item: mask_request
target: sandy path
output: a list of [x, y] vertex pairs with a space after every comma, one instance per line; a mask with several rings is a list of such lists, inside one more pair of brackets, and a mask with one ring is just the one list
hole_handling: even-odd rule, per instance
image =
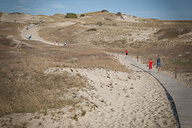
[[158, 82], [154, 80], [154, 78], [145, 73], [141, 72], [136, 74], [128, 74], [124, 72], [109, 71], [102, 69], [94, 69], [96, 70], [88, 69], [78, 69], [77, 71], [82, 75], [87, 77], [89, 80], [89, 84], [91, 84], [94, 89], [82, 96], [89, 97], [90, 101], [96, 104], [98, 108], [94, 112], [89, 113], [84, 117], [80, 119], [80, 122], [85, 122], [89, 127], [93, 127], [97, 128], [102, 127], [119, 127], [123, 128], [132, 127], [170, 127], [174, 124], [175, 120], [172, 114], [172, 110], [168, 107], [169, 103], [163, 89], [161, 87]]
[[[112, 70], [95, 68], [94, 69], [70, 68], [63, 68], [53, 67], [46, 70], [44, 74], [53, 74], [62, 73], [68, 71], [72, 76], [79, 74], [87, 78], [87, 87], [81, 90], [79, 90], [75, 96], [84, 99], [78, 106], [74, 108], [69, 106], [61, 109], [54, 109], [43, 112], [20, 114], [15, 114], [0, 118], [0, 122], [7, 122], [7, 126], [21, 125], [24, 124], [29, 128], [38, 127], [50, 128], [55, 127], [62, 127], [66, 128], [70, 127], [77, 128], [131, 128], [135, 127], [138, 128], [156, 128], [160, 127], [167, 128], [173, 128], [177, 127], [176, 121], [164, 90], [158, 82], [151, 76], [147, 73], [137, 68], [130, 65], [122, 56], [118, 56], [118, 60], [134, 71], [132, 73], [122, 72]], [[12, 124], [8, 125], [11, 119]]]
[[53, 43], [46, 41], [40, 37], [38, 31], [40, 28], [39, 29], [38, 25], [35, 25], [34, 24], [30, 25], [30, 27], [28, 31], [26, 28], [24, 28], [22, 29], [21, 34], [22, 38], [24, 39], [28, 39], [29, 35], [33, 36], [32, 37], [31, 40], [41, 41], [42, 42], [48, 44], [52, 44], [53, 46], [54, 42]]
[[[39, 36], [39, 32], [38, 32], [40, 29], [40, 25], [30, 24], [32, 25], [30, 25], [28, 30], [25, 28], [28, 26], [25, 27], [21, 30], [19, 29], [21, 33], [21, 37], [26, 40], [28, 40], [30, 34], [32, 36], [31, 40], [34, 40], [42, 42], [48, 44], [55, 45], [55, 42], [50, 42], [46, 41], [42, 38]], [[74, 24], [73, 22], [66, 22], [62, 23], [56, 23], [52, 25], [52, 27], [57, 26], [68, 26]], [[58, 45], [62, 46], [61, 45], [63, 46], [63, 44], [58, 44]]]

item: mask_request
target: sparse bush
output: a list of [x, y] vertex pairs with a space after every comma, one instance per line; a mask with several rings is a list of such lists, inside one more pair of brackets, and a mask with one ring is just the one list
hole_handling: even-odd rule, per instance
[[74, 119], [76, 121], [78, 121], [78, 115], [76, 114], [71, 118]]
[[119, 12], [115, 15], [119, 16], [123, 16], [121, 14], [121, 12]]
[[109, 18], [103, 18], [106, 20], [112, 20]]
[[1, 21], [1, 17], [3, 13], [1, 11], [0, 13], [0, 23]]
[[122, 12], [118, 12], [116, 15], [122, 18], [123, 19], [124, 19], [121, 13]]
[[103, 25], [102, 22], [98, 22], [96, 23], [98, 26], [102, 26]]
[[78, 18], [76, 14], [72, 13], [67, 13], [66, 18]]
[[82, 112], [81, 116], [85, 116], [86, 112], [85, 110], [82, 110]]
[[91, 29], [86, 30], [88, 31], [97, 31], [97, 29], [95, 28], [91, 28]]
[[80, 17], [85, 17], [85, 14], [81, 14]]
[[159, 38], [159, 40], [165, 39], [169, 39], [176, 38], [180, 35], [186, 34], [190, 32], [190, 28], [189, 30], [188, 28], [180, 30], [175, 28], [171, 28], [167, 29], [163, 29], [159, 30], [156, 34], [163, 33]]
[[114, 26], [117, 26], [117, 24], [115, 23], [111, 24]]
[[78, 62], [78, 58], [73, 58], [69, 61], [72, 63], [74, 63]]
[[107, 10], [103, 10], [100, 12], [110, 12]]

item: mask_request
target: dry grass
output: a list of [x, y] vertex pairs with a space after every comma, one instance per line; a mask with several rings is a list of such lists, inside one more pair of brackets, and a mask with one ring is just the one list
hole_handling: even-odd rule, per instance
[[[0, 62], [1, 69], [0, 74], [1, 80], [0, 91], [1, 89], [0, 97], [1, 101], [0, 114], [1, 116], [12, 113], [23, 112], [34, 112], [41, 109], [55, 108], [59, 108], [68, 105], [75, 105], [77, 101], [69, 99], [59, 99], [62, 97], [72, 88], [80, 88], [85, 86], [84, 80], [78, 76], [73, 76], [73, 77], [66, 73], [61, 74], [57, 75], [47, 75], [42, 72], [49, 66], [54, 66], [54, 63], [52, 59], [48, 57], [39, 55], [38, 50], [18, 51], [17, 50], [12, 53], [8, 50], [5, 51], [1, 53], [7, 58], [1, 58], [1, 64]], [[12, 56], [11, 54], [20, 54], [18, 56], [16, 55]]]
[[16, 23], [12, 24], [14, 23], [3, 22], [1, 23], [0, 24], [0, 34], [3, 35], [11, 35], [15, 37], [20, 37], [18, 28], [19, 26], [23, 26], [23, 24], [18, 23]]
[[[184, 41], [180, 38], [176, 39], [160, 40], [158, 39], [163, 35], [167, 35], [167, 30], [174, 28], [181, 30], [188, 28], [192, 30], [191, 21], [182, 22], [166, 21], [162, 21], [151, 19], [140, 19], [141, 23], [122, 21], [117, 21], [118, 16], [111, 13], [94, 12], [92, 13], [86, 13], [85, 17], [76, 19], [76, 24], [65, 27], [48, 27], [54, 24], [67, 21], [74, 22], [74, 19], [64, 19], [62, 15], [59, 14], [51, 17], [58, 21], [53, 22], [48, 20], [41, 24], [40, 36], [49, 41], [67, 42], [67, 47], [59, 47], [47, 45], [37, 41], [27, 41], [21, 39], [18, 27], [22, 28], [26, 24], [2, 22], [0, 24], [0, 104], [0, 116], [20, 112], [34, 112], [42, 109], [55, 108], [60, 108], [66, 105], [70, 105], [75, 106], [82, 99], [70, 99], [64, 97], [69, 93], [73, 94], [70, 88], [81, 88], [85, 87], [86, 81], [81, 75], [72, 76], [67, 73], [59, 74], [51, 74], [47, 75], [43, 72], [50, 67], [62, 67], [85, 68], [104, 68], [122, 71], [128, 71], [125, 67], [119, 64], [113, 57], [105, 52], [124, 54], [126, 48], [129, 50], [129, 54], [140, 56], [146, 64], [151, 57], [155, 62], [156, 55], [160, 53], [168, 67], [173, 60], [184, 60], [191, 62], [192, 59], [191, 46], [190, 37], [188, 42]], [[137, 38], [149, 30], [161, 30], [159, 29], [166, 30], [159, 33], [152, 33], [149, 40], [133, 41]], [[21, 41], [19, 45], [11, 39], [5, 38], [9, 35], [14, 36], [17, 40]], [[190, 71], [192, 65], [180, 65], [181, 67], [186, 69], [186, 71]], [[182, 34], [178, 33], [173, 33], [173, 37], [178, 37]], [[98, 31], [86, 31], [94, 28]], [[78, 116], [74, 116], [74, 120], [78, 120]], [[82, 116], [87, 113], [83, 111]]]
[[[105, 68], [117, 70], [128, 71], [125, 67], [121, 65], [113, 58], [102, 50], [93, 48], [85, 45], [83, 46], [69, 45], [65, 47], [59, 47], [47, 45], [36, 41], [24, 41], [27, 45], [24, 47], [15, 47], [10, 43], [14, 40], [5, 38], [6, 36], [1, 35], [0, 40], [0, 53], [1, 51], [0, 60], [0, 91], [1, 89], [0, 98], [0, 117], [8, 114], [22, 112], [20, 113], [30, 112], [34, 112], [42, 109], [55, 108], [60, 108], [69, 105], [75, 106], [82, 99], [71, 99], [64, 97], [70, 93], [75, 94], [69, 89], [73, 88], [77, 88], [77, 90], [85, 86], [86, 79], [79, 75], [73, 76], [67, 73], [57, 74], [52, 74], [46, 75], [44, 72], [47, 68], [52, 67], [65, 67], [94, 68], [96, 67], [101, 68]], [[30, 45], [30, 47], [27, 46]]]

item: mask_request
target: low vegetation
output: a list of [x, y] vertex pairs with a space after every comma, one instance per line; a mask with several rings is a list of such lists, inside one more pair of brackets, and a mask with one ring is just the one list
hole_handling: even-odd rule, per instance
[[192, 67], [192, 61], [188, 60], [174, 60], [169, 63], [172, 65], [181, 67], [185, 66], [186, 67]]
[[[86, 79], [80, 75], [72, 76], [66, 72], [59, 74], [47, 74], [43, 72], [50, 67], [56, 67], [60, 68], [64, 67], [83, 68], [105, 68], [124, 71], [128, 71], [125, 67], [121, 65], [112, 57], [101, 50], [95, 49], [88, 46], [74, 46], [76, 45], [66, 46], [64, 50], [63, 47], [58, 47], [44, 44], [37, 41], [24, 41], [27, 45], [24, 47], [16, 47], [9, 42], [14, 42], [16, 46], [18, 44], [11, 39], [6, 38], [6, 35], [0, 35], [0, 49], [1, 53], [0, 58], [1, 59], [0, 64], [0, 116], [4, 116], [8, 114], [15, 113], [35, 112], [43, 109], [56, 108], [61, 108], [68, 105], [75, 107], [77, 103], [81, 102], [82, 98], [67, 98], [66, 95], [76, 94], [78, 90], [86, 86]], [[20, 45], [24, 45], [21, 41]]]
[[97, 31], [97, 29], [95, 28], [91, 28], [91, 29], [86, 30], [88, 31]]
[[80, 17], [85, 17], [85, 14], [81, 14]]
[[100, 11], [103, 12], [108, 12], [110, 11], [103, 9], [105, 10]]
[[67, 13], [66, 18], [78, 18], [76, 14], [74, 13]]
[[191, 30], [187, 28], [183, 29], [179, 30], [181, 29], [172, 28], [168, 28], [170, 29], [162, 29], [157, 32], [158, 33], [162, 33], [164, 34], [159, 37], [160, 40], [165, 39], [169, 39], [176, 38], [180, 35], [186, 34], [190, 32]]

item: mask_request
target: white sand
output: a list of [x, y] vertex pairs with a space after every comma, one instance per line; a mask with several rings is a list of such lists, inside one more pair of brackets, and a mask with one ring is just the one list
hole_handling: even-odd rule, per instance
[[44, 74], [62, 73], [66, 71], [74, 75], [79, 74], [86, 77], [88, 81], [87, 87], [77, 92], [76, 97], [83, 97], [83, 101], [75, 108], [68, 106], [59, 110], [55, 109], [49, 110], [45, 112], [30, 113], [22, 114], [15, 114], [0, 118], [1, 125], [3, 122], [7, 122], [7, 126], [13, 126], [15, 123], [21, 126], [24, 125], [30, 128], [38, 127], [49, 128], [57, 127], [66, 128], [70, 127], [77, 128], [134, 128], [132, 127], [141, 128], [155, 128], [159, 127], [168, 128], [173, 128], [177, 127], [176, 121], [173, 115], [173, 112], [164, 90], [158, 82], [151, 76], [147, 73], [140, 70], [132, 66], [121, 56], [119, 59], [121, 63], [126, 64], [127, 67], [134, 71], [131, 73], [122, 72], [105, 69], [93, 68], [95, 69], [83, 69], [61, 68], [55, 67], [47, 69]]

